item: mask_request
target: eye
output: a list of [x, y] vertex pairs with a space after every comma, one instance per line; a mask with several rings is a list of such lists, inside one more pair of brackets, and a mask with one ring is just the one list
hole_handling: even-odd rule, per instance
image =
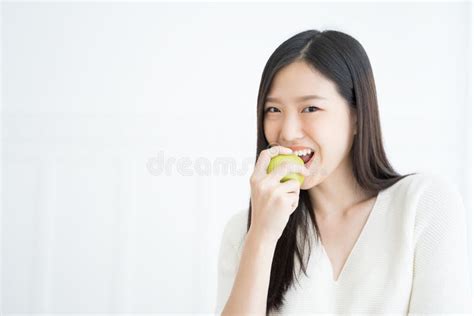
[[[276, 112], [271, 110], [274, 109], [277, 111], [278, 111], [278, 109], [274, 107], [270, 106], [266, 108], [264, 112], [266, 113], [270, 112], [268, 113], [274, 113]], [[306, 108], [305, 107], [305, 111], [307, 109], [312, 109], [312, 110], [308, 112], [310, 113], [315, 112], [321, 109], [315, 106], [310, 106]]]
[[265, 113], [270, 112], [270, 113], [274, 113], [274, 112], [269, 110], [273, 109], [277, 109], [274, 107], [270, 107], [272, 106], [268, 107], [265, 109]]
[[314, 110], [309, 112], [317, 112], [315, 111], [320, 110], [318, 107], [314, 106], [310, 106], [304, 109], [312, 109]]

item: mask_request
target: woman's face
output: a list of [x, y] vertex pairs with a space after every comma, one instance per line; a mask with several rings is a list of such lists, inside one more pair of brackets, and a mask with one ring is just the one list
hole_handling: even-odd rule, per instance
[[[330, 176], [339, 168], [345, 173], [350, 162], [349, 154], [356, 129], [356, 113], [352, 110], [344, 99], [339, 95], [333, 82], [326, 78], [318, 71], [312, 68], [302, 61], [297, 61], [281, 69], [273, 79], [264, 107], [264, 133], [269, 144], [277, 143], [284, 147], [301, 146], [311, 148], [315, 151], [313, 161], [309, 167], [311, 175], [305, 178], [301, 189], [308, 189], [317, 185]], [[302, 96], [315, 95], [321, 97], [302, 100]]]

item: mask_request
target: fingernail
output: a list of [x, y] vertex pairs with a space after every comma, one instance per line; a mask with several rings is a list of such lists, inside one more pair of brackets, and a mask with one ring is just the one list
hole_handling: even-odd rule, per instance
[[274, 153], [279, 149], [272, 147], [271, 146], [268, 150], [270, 151], [268, 152]]

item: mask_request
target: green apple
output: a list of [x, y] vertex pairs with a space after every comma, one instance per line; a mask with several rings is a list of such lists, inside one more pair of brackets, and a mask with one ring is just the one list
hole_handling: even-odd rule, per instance
[[[280, 165], [285, 162], [288, 162], [297, 164], [304, 165], [304, 161], [298, 156], [295, 154], [279, 154], [271, 159], [267, 169], [267, 174], [272, 172], [272, 171]], [[301, 186], [304, 180], [304, 176], [298, 173], [289, 173], [283, 177], [280, 181], [280, 182], [284, 182], [290, 180], [290, 179], [294, 179], [300, 182]]]

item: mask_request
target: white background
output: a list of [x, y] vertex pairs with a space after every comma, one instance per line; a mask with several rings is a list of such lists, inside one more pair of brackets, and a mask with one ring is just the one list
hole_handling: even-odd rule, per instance
[[[471, 114], [471, 23], [472, 7], [467, 3], [349, 3], [259, 4], [75, 3], [2, 3], [2, 39], [2, 311], [6, 313], [25, 312], [60, 312], [211, 313], [215, 309], [217, 254], [224, 225], [231, 215], [248, 206], [250, 188], [247, 182], [253, 169], [256, 141], [256, 101], [260, 77], [267, 59], [279, 44], [294, 34], [309, 29], [333, 29], [348, 33], [360, 41], [370, 58], [376, 81], [384, 143], [390, 162], [400, 174], [427, 171], [441, 175], [457, 185], [466, 205], [471, 250]], [[237, 166], [235, 173], [205, 169], [221, 158]], [[160, 172], [160, 157], [170, 164], [168, 171]]]

